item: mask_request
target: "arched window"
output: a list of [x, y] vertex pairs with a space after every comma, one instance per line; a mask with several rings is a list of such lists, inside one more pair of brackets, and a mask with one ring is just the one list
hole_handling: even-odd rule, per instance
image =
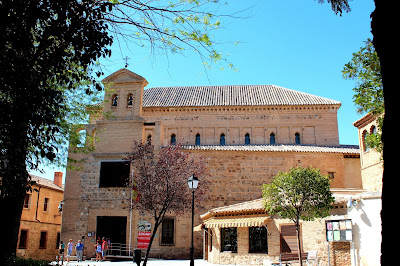
[[301, 143], [300, 137], [300, 133], [296, 132], [298, 133], [295, 133], [295, 144], [300, 145]]
[[368, 132], [365, 130], [364, 129], [362, 136], [362, 143], [364, 152], [369, 151], [369, 147], [366, 141], [366, 139]]
[[220, 136], [220, 145], [225, 145], [225, 135], [222, 133]]
[[376, 134], [377, 132], [376, 126], [374, 125], [372, 125], [370, 130], [370, 134]]
[[176, 143], [176, 136], [177, 135], [173, 134], [172, 133], [170, 143], [171, 145], [175, 145]]
[[131, 94], [129, 94], [127, 98], [127, 107], [129, 108], [133, 107], [133, 95]]
[[195, 145], [200, 145], [200, 134], [198, 134], [200, 133], [196, 134], [195, 141]]
[[272, 145], [275, 144], [275, 140], [276, 142], [275, 138], [275, 134], [273, 133], [271, 133], [270, 136], [270, 143], [268, 143]]
[[249, 145], [250, 143], [250, 137], [249, 133], [246, 133], [245, 138], [245, 145]]
[[118, 95], [113, 95], [112, 100], [112, 108], [116, 108], [118, 105]]
[[77, 147], [85, 147], [86, 145], [86, 140], [87, 134], [86, 130], [80, 130], [78, 133], [78, 140]]

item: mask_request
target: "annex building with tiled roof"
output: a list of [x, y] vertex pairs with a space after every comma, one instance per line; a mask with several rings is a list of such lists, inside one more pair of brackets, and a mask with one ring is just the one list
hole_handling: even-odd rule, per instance
[[[273, 85], [242, 85], [167, 87], [145, 88], [149, 82], [143, 77], [126, 69], [121, 69], [102, 80], [108, 89], [100, 113], [92, 115], [85, 129], [93, 141], [95, 149], [87, 154], [72, 154], [77, 159], [85, 159], [79, 171], [67, 171], [65, 185], [62, 237], [64, 241], [85, 237], [86, 242], [93, 243], [99, 237], [109, 237], [111, 241], [130, 245], [132, 250], [138, 246], [138, 225], [155, 222], [144, 212], [130, 210], [131, 192], [127, 185], [117, 182], [117, 176], [126, 173], [130, 177], [131, 169], [122, 164], [134, 141], [150, 141], [157, 148], [174, 143], [181, 143], [183, 150], [207, 158], [210, 185], [205, 209], [195, 212], [195, 224], [201, 224], [200, 215], [212, 209], [233, 205], [262, 198], [261, 185], [270, 182], [279, 171], [283, 172], [297, 166], [318, 168], [323, 175], [329, 175], [332, 189], [341, 190], [362, 190], [360, 167], [360, 151], [357, 145], [341, 145], [339, 141], [337, 113], [341, 102]], [[163, 258], [189, 258], [191, 220], [189, 216], [178, 216], [171, 213], [165, 226], [161, 226], [152, 247]], [[195, 233], [195, 256], [202, 256], [204, 239], [201, 233]], [[279, 248], [271, 248], [272, 256], [279, 256]], [[93, 248], [88, 248], [87, 257], [95, 256]], [[219, 240], [214, 240], [214, 245], [220, 245]]]

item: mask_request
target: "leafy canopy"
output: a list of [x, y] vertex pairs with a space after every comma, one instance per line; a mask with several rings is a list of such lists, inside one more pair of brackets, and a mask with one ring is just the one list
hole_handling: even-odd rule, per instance
[[266, 211], [272, 215], [276, 214], [284, 218], [291, 219], [296, 225], [300, 220], [308, 221], [328, 216], [334, 202], [334, 198], [330, 190], [330, 185], [329, 178], [321, 175], [319, 170], [310, 168], [304, 168], [299, 167], [295, 168], [291, 168], [289, 172], [279, 172], [270, 184], [264, 184], [262, 188]]
[[343, 76], [346, 79], [357, 80], [356, 84], [352, 91], [354, 91], [353, 102], [356, 104], [358, 113], [370, 113], [377, 117], [378, 121], [378, 129], [375, 133], [371, 132], [367, 132], [365, 139], [366, 145], [371, 148], [376, 148], [378, 152], [382, 152], [383, 148], [381, 137], [385, 109], [384, 102], [383, 86], [382, 79], [380, 61], [371, 39], [367, 39], [365, 42], [365, 46], [361, 47], [359, 51], [353, 54], [351, 61], [346, 64], [342, 70]]

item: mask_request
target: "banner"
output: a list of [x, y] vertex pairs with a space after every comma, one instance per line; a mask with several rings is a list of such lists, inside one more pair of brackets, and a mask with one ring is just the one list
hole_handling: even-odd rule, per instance
[[139, 222], [138, 225], [138, 248], [141, 249], [147, 249], [150, 242], [151, 234], [151, 223], [145, 222]]

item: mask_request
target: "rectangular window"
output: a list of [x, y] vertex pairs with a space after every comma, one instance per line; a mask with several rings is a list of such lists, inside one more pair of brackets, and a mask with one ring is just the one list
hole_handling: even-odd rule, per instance
[[26, 249], [27, 247], [28, 230], [21, 230], [20, 232], [20, 236], [18, 248], [21, 249]]
[[129, 161], [116, 161], [112, 162], [101, 162], [100, 173], [100, 178], [99, 187], [126, 187], [129, 185], [129, 181], [130, 165]]
[[46, 249], [47, 245], [47, 233], [46, 231], [42, 231], [40, 234], [39, 249]]
[[237, 228], [221, 228], [221, 252], [228, 251], [232, 252], [233, 253], [237, 253]]
[[26, 193], [28, 194], [25, 195], [23, 208], [28, 209], [29, 209], [30, 205], [31, 194]]
[[249, 230], [249, 252], [252, 253], [268, 253], [267, 231], [266, 227], [250, 227]]
[[169, 245], [174, 244], [174, 218], [164, 218], [163, 222], [162, 223], [162, 229], [161, 240], [161, 244]]
[[49, 210], [49, 200], [51, 199], [47, 198], [44, 198], [44, 205], [43, 210], [44, 212], [48, 212]]

